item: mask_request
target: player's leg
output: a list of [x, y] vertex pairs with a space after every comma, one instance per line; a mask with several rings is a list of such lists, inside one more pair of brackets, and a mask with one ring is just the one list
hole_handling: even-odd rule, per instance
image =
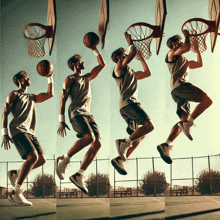
[[178, 124], [179, 126], [187, 137], [191, 140], [193, 140], [193, 139], [190, 133], [190, 129], [194, 124], [194, 120], [200, 115], [208, 108], [211, 106], [212, 102], [212, 101], [208, 95], [203, 91], [197, 87], [191, 84], [188, 87], [187, 93], [187, 97], [186, 97], [188, 101], [199, 102], [199, 103], [194, 110], [190, 115], [186, 121], [179, 124]]
[[33, 143], [32, 142], [32, 135], [25, 133], [19, 133], [19, 134], [14, 137], [13, 136], [13, 141], [16, 147], [22, 158], [22, 159], [26, 159], [26, 160], [21, 167], [17, 180], [15, 184], [15, 187], [11, 194], [9, 194], [9, 200], [13, 203], [17, 205], [25, 205], [29, 206], [33, 204], [32, 203], [26, 200], [22, 194], [22, 192], [21, 187], [24, 181], [31, 171], [38, 160], [38, 152]]
[[157, 146], [157, 150], [159, 151], [161, 157], [166, 163], [171, 164], [172, 162], [172, 160], [170, 154], [170, 150], [171, 150], [173, 146], [172, 143], [178, 136], [182, 131], [178, 125], [180, 122], [184, 122], [186, 121], [188, 117], [188, 113], [182, 110], [180, 114], [181, 114], [181, 121], [175, 124], [171, 130], [170, 134], [165, 142]]
[[89, 124], [88, 117], [87, 117], [83, 115], [76, 115], [71, 121], [72, 126], [75, 131], [77, 132], [77, 137], [80, 138], [80, 139], [76, 141], [66, 154], [61, 157], [58, 157], [55, 161], [55, 166], [56, 172], [58, 176], [61, 180], [63, 180], [65, 176], [65, 170], [70, 162], [71, 157], [80, 151], [85, 147], [91, 144], [94, 140], [94, 138], [92, 134], [93, 132]]
[[84, 174], [87, 169], [92, 162], [95, 158], [98, 152], [101, 147], [101, 141], [99, 132], [98, 127], [93, 117], [94, 116], [87, 116], [87, 117], [89, 120], [89, 125], [95, 137], [95, 140], [92, 142], [90, 147], [86, 154], [78, 172], [77, 172], [68, 178], [75, 184], [75, 185], [83, 191], [83, 192], [88, 193], [88, 190], [84, 182], [83, 177], [84, 179]]
[[[116, 140], [117, 151], [118, 151], [120, 157], [125, 161], [126, 161], [126, 155], [127, 151], [131, 146], [132, 148], [132, 142], [139, 139], [140, 138], [151, 132], [154, 128], [154, 127], [148, 115], [140, 105], [136, 104], [131, 104], [121, 109], [121, 113], [123, 117], [126, 121], [128, 125], [128, 129], [127, 130], [130, 135], [128, 138], [124, 139], [120, 139]], [[132, 133], [128, 131], [133, 131]], [[142, 125], [139, 127], [137, 126]]]

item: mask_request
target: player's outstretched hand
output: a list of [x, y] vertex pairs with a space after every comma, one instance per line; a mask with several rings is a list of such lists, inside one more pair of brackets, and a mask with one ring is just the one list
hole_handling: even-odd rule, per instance
[[66, 127], [69, 131], [70, 129], [66, 123], [64, 122], [60, 122], [59, 125], [59, 127], [57, 131], [57, 134], [61, 136], [62, 137], [66, 136], [66, 129], [65, 129]]
[[127, 43], [128, 41], [129, 47], [132, 43], [133, 45], [133, 39], [132, 41], [131, 35], [126, 32], [124, 33]]
[[10, 148], [10, 142], [13, 143], [12, 139], [7, 135], [4, 135], [3, 138], [1, 146], [2, 148], [4, 145], [5, 150], [11, 149]]
[[189, 32], [186, 28], [185, 30], [184, 28], [183, 33], [185, 37], [189, 35]]

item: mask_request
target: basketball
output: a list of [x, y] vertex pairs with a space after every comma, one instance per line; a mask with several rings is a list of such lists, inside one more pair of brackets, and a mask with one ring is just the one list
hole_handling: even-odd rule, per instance
[[93, 32], [89, 32], [86, 34], [85, 35], [83, 39], [83, 42], [85, 46], [91, 49], [96, 47], [99, 43], [99, 38], [97, 34]]
[[38, 63], [36, 68], [39, 75], [46, 77], [48, 77], [52, 75], [54, 70], [53, 65], [50, 61], [47, 60], [43, 60]]

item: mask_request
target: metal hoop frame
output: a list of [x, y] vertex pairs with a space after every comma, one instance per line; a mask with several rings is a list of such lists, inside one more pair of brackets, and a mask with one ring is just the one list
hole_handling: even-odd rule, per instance
[[131, 25], [127, 28], [126, 32], [129, 31], [130, 28], [137, 26], [142, 26], [147, 27], [153, 30], [151, 34], [145, 38], [137, 39], [133, 39], [133, 41], [141, 41], [146, 40], [150, 38], [159, 38], [161, 36], [160, 31], [161, 33], [160, 28], [160, 26], [157, 26], [151, 25], [147, 23], [139, 22], [141, 23], [135, 23]]
[[[43, 38], [52, 38], [53, 36], [52, 26], [45, 26], [39, 23], [29, 23], [29, 24], [25, 26], [23, 33], [25, 38], [31, 40], [37, 40]], [[25, 35], [25, 31], [28, 26], [38, 26], [42, 28], [46, 31], [45, 34], [40, 37], [34, 38], [30, 38]]]
[[184, 26], [188, 23], [192, 22], [193, 21], [199, 21], [206, 24], [207, 25], [208, 25], [207, 29], [204, 32], [195, 34], [190, 34], [190, 36], [200, 36], [210, 32], [216, 32], [218, 28], [217, 26], [216, 28], [216, 24], [215, 21], [211, 21], [200, 18], [192, 18], [194, 19], [190, 19], [185, 22], [182, 26], [182, 31], [184, 30]]

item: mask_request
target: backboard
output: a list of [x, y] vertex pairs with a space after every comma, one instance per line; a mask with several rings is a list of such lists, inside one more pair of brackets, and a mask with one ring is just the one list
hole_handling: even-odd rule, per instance
[[99, 0], [99, 28], [98, 30], [100, 39], [102, 43], [102, 49], [104, 48], [106, 32], [109, 24], [109, 0]]
[[47, 19], [47, 25], [52, 27], [52, 31], [50, 35], [51, 36], [47, 36], [49, 41], [49, 55], [53, 54], [52, 53], [52, 51], [54, 44], [56, 32], [56, 19], [57, 21], [56, 13], [56, 9], [55, 0], [48, 0], [48, 4]]
[[215, 26], [216, 28], [214, 32], [210, 32], [211, 42], [211, 51], [214, 52], [214, 50], [217, 38], [219, 28], [220, 18], [220, 0], [209, 0], [209, 16], [210, 20], [215, 21], [216, 26]]
[[156, 3], [156, 26], [159, 26], [160, 28], [160, 33], [161, 33], [159, 38], [156, 38], [156, 44], [157, 56], [159, 53], [160, 47], [162, 42], [164, 31], [165, 21], [167, 13], [166, 4], [166, 0], [157, 0]]

